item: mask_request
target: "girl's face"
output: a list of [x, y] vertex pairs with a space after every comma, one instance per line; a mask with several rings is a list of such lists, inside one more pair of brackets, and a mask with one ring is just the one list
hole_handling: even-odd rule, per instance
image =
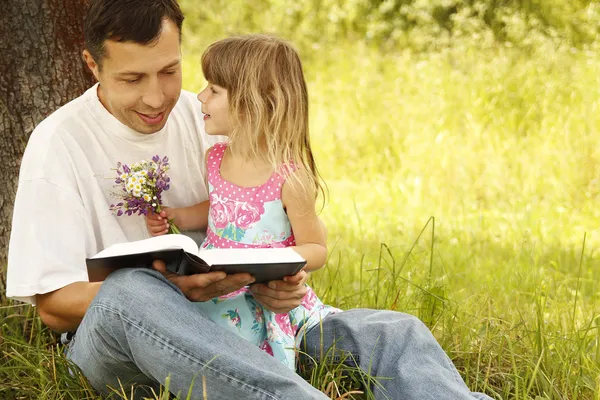
[[202, 104], [202, 113], [204, 114], [205, 130], [208, 135], [218, 135], [229, 136], [232, 129], [230, 118], [228, 98], [228, 94], [226, 89], [217, 85], [215, 85], [209, 82], [206, 88], [201, 91], [198, 95], [198, 99]]

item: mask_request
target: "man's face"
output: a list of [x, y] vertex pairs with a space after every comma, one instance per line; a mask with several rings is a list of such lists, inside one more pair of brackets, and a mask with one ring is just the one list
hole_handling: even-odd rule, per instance
[[164, 20], [162, 32], [156, 41], [145, 45], [132, 42], [118, 42], [110, 40], [105, 41], [105, 53], [101, 71], [88, 53], [84, 55], [90, 68], [100, 83], [98, 93], [100, 100], [107, 110], [122, 123], [138, 132], [147, 134], [154, 133], [163, 128], [169, 115], [179, 98], [182, 86], [181, 59], [179, 32], [176, 25], [171, 20]]

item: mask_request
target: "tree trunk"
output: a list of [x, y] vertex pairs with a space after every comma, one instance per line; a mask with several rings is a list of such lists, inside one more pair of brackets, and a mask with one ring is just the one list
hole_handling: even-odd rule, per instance
[[30, 133], [38, 123], [62, 105], [81, 94], [93, 84], [93, 77], [82, 60], [83, 40], [83, 28], [86, 0], [9, 0], [3, 2], [0, 18], [0, 176], [2, 180], [0, 194], [0, 270], [6, 263], [6, 259], [13, 207], [21, 158]]

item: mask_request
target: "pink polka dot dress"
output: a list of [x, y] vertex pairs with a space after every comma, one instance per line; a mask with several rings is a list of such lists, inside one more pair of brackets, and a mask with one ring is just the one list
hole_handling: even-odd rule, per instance
[[[281, 189], [286, 177], [276, 172], [263, 185], [252, 187], [241, 187], [224, 180], [220, 173], [220, 166], [227, 144], [220, 143], [213, 146], [208, 153], [207, 165], [210, 205], [207, 237], [201, 247], [203, 249], [218, 248], [249, 248], [280, 247], [294, 246], [295, 242], [292, 230], [281, 200]], [[241, 336], [273, 356], [291, 369], [295, 369], [296, 353], [304, 332], [319, 324], [320, 320], [329, 314], [341, 310], [323, 304], [310, 287], [301, 305], [286, 314], [276, 314], [262, 307], [253, 297], [246, 287], [235, 292], [206, 302], [197, 303], [199, 308], [219, 325]]]

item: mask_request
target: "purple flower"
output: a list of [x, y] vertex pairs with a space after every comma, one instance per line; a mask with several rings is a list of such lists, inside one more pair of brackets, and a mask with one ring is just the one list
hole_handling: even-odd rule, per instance
[[[110, 205], [110, 210], [118, 216], [127, 215], [147, 215], [149, 211], [160, 212], [162, 207], [161, 198], [162, 193], [170, 188], [170, 179], [167, 174], [169, 168], [168, 159], [166, 156], [161, 159], [159, 155], [154, 155], [151, 160], [143, 160], [132, 165], [127, 165], [117, 161], [115, 186], [121, 189], [118, 192], [113, 194], [121, 201], [119, 203]], [[179, 229], [170, 220], [170, 231], [179, 233]]]

